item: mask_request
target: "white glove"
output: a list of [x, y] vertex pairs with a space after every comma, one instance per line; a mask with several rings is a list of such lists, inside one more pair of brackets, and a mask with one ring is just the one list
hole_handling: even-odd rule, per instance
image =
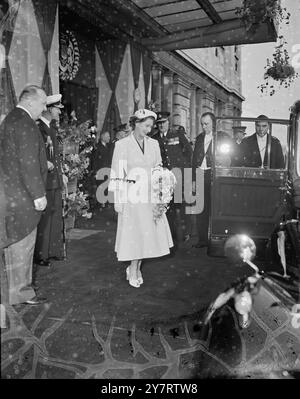
[[62, 174], [62, 177], [64, 186], [67, 186], [68, 182], [68, 177], [64, 174]]
[[45, 196], [34, 200], [34, 205], [36, 210], [38, 211], [42, 211], [46, 208], [47, 204], [47, 200]]
[[48, 161], [47, 162], [48, 170], [51, 171], [54, 169], [54, 166], [52, 162]]
[[121, 213], [123, 212], [123, 208], [124, 204], [120, 203], [114, 203], [114, 208], [117, 213]]

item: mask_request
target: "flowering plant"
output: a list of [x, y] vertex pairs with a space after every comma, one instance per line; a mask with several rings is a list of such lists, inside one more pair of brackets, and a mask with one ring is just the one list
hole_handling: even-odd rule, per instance
[[89, 164], [89, 162], [88, 158], [86, 159], [82, 159], [81, 154], [67, 154], [64, 160], [63, 167], [63, 172], [68, 178], [68, 180], [71, 180], [75, 178], [82, 179], [86, 172]]
[[91, 212], [89, 212], [90, 208], [89, 202], [87, 199], [88, 195], [83, 193], [80, 189], [79, 187], [76, 192], [70, 194], [65, 198], [64, 205], [64, 217], [78, 215], [89, 219], [93, 216]]
[[92, 121], [88, 120], [80, 124], [77, 124], [77, 120], [74, 116], [69, 123], [68, 120], [61, 123], [58, 129], [59, 131], [59, 135], [62, 141], [68, 143], [72, 142], [76, 144], [83, 145], [87, 143], [92, 144], [96, 139], [96, 130], [94, 126], [91, 126]]
[[176, 183], [176, 178], [174, 174], [169, 170], [160, 166], [159, 166], [152, 169], [151, 182], [151, 186], [152, 192], [151, 192], [153, 207], [153, 218], [156, 223], [168, 209], [171, 201]]
[[279, 0], [243, 0], [243, 3], [241, 7], [237, 7], [235, 12], [241, 19], [245, 25], [247, 31], [255, 27], [252, 25], [259, 24], [265, 22], [269, 20], [275, 20], [279, 23], [286, 20], [286, 24], [289, 24], [290, 13], [286, 10], [288, 9], [282, 7]]
[[63, 173], [67, 176], [68, 180], [70, 180], [76, 178], [80, 180], [88, 173], [88, 169], [90, 162], [88, 155], [92, 151], [93, 147], [91, 146], [90, 146], [81, 151], [80, 153], [76, 154], [67, 154], [64, 158], [63, 165]]
[[279, 83], [279, 86], [283, 86], [287, 89], [293, 81], [300, 75], [295, 72], [295, 68], [289, 63], [290, 56], [289, 58], [288, 51], [283, 47], [288, 43], [284, 40], [283, 36], [279, 36], [280, 44], [275, 47], [275, 51], [273, 54], [273, 60], [267, 59], [267, 64], [265, 67], [265, 72], [264, 76], [265, 82], [258, 87], [262, 92], [270, 90], [271, 97], [275, 92], [274, 85], [270, 84], [269, 86], [269, 77]]

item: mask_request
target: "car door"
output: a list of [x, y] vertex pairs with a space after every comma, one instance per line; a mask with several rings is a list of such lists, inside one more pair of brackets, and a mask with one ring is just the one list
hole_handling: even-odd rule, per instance
[[239, 166], [230, 166], [236, 150], [234, 140], [224, 140], [224, 130], [222, 126], [226, 127], [229, 137], [231, 128], [240, 124], [246, 125], [249, 138], [255, 131], [256, 118], [230, 118], [217, 118], [217, 129], [214, 135], [213, 144], [213, 158], [211, 186], [211, 210], [209, 228], [209, 246], [208, 251], [209, 255], [222, 256], [224, 243], [227, 238], [234, 234], [247, 234], [256, 241], [267, 241], [274, 229], [286, 211], [288, 190], [288, 132], [289, 120], [269, 120], [270, 128], [268, 134], [279, 140], [284, 156], [285, 163], [283, 169], [272, 169], [270, 164], [271, 154], [271, 140], [268, 138], [266, 148], [268, 160], [267, 165], [260, 167], [243, 166], [242, 160]]

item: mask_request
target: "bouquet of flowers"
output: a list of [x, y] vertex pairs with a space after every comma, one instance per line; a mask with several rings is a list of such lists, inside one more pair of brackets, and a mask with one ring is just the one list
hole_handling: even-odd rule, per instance
[[156, 223], [168, 209], [173, 196], [174, 190], [176, 183], [176, 178], [174, 174], [169, 170], [160, 166], [157, 166], [152, 171], [151, 182], [151, 186], [152, 192], [151, 192], [153, 207], [153, 218]]
[[64, 208], [64, 217], [73, 216], [78, 215], [89, 219], [93, 216], [91, 212], [89, 212], [90, 208], [89, 202], [87, 199], [88, 194], [84, 194], [79, 187], [76, 192], [73, 193], [68, 195], [65, 199]]

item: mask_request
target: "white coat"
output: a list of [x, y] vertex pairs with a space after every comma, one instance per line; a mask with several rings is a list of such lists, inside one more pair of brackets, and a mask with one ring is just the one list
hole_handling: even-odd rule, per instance
[[157, 141], [146, 136], [144, 139], [144, 153], [132, 133], [127, 137], [116, 142], [112, 162], [112, 168], [108, 190], [114, 191], [114, 197], [121, 212], [118, 212], [118, 222], [115, 246], [115, 250], [119, 261], [128, 261], [140, 259], [158, 257], [169, 254], [173, 243], [171, 233], [165, 213], [156, 223], [153, 218], [153, 204], [151, 200], [151, 173], [153, 168], [162, 163], [159, 145]]

